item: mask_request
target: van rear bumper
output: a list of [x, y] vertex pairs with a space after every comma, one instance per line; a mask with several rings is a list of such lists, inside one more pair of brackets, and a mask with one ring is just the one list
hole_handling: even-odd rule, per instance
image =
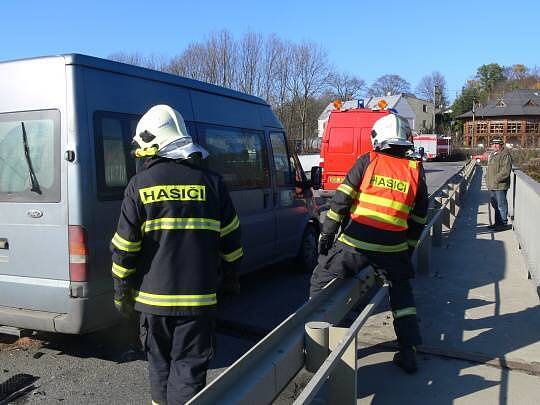
[[114, 325], [120, 318], [115, 309], [113, 303], [112, 294], [108, 293], [100, 295], [84, 298], [72, 298], [68, 301], [70, 305], [68, 313], [57, 313], [31, 310], [0, 306], [0, 325], [5, 325], [25, 329], [72, 334], [83, 334]]

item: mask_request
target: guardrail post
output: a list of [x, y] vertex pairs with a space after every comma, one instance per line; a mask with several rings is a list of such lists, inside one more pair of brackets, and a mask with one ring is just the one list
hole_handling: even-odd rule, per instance
[[305, 323], [305, 342], [306, 358], [305, 367], [308, 372], [315, 372], [320, 367], [329, 354], [329, 330], [331, 326], [329, 322], [321, 322], [316, 321], [312, 322]]
[[441, 246], [442, 242], [442, 218], [440, 215], [437, 220], [434, 223], [432, 229], [432, 245], [437, 247]]
[[[357, 338], [355, 337], [349, 345], [330, 376], [328, 394], [328, 403], [331, 404], [355, 405], [357, 401]], [[329, 344], [330, 350], [334, 350], [346, 334], [349, 328], [331, 327], [329, 337]]]
[[432, 243], [431, 241], [432, 237], [430, 232], [428, 232], [425, 238], [417, 248], [416, 268], [419, 273], [425, 274], [429, 274], [430, 269], [431, 253], [431, 247]]

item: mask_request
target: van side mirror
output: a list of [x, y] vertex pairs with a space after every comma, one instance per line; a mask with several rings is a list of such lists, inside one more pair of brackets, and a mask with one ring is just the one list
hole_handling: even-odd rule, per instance
[[322, 168], [319, 166], [313, 166], [311, 169], [311, 176], [310, 180], [311, 186], [314, 190], [317, 190], [321, 188], [322, 182]]

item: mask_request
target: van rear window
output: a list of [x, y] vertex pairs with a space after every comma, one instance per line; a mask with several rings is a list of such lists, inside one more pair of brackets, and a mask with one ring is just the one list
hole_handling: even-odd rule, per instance
[[328, 151], [335, 153], [353, 153], [354, 128], [343, 128], [335, 127], [331, 128], [329, 136], [329, 147]]
[[60, 112], [55, 110], [37, 111], [0, 114], [0, 201], [27, 202], [60, 202]]

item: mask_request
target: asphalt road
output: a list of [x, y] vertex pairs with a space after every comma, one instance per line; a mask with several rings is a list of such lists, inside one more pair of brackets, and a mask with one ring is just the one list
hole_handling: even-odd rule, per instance
[[[29, 338], [18, 339], [0, 335], [0, 384], [9, 378], [21, 374], [36, 376], [35, 389], [12, 403], [19, 404], [49, 403], [76, 404], [129, 404], [150, 403], [146, 365], [142, 353], [138, 350], [137, 325], [131, 323], [84, 336], [71, 336], [39, 333]], [[291, 264], [284, 263], [244, 275], [241, 279], [242, 291], [240, 296], [222, 300], [220, 304], [216, 355], [210, 367], [208, 378], [213, 379], [257, 342], [261, 338], [306, 301], [310, 275], [298, 272]], [[428, 163], [425, 166], [429, 192], [433, 192], [459, 169], [460, 163]]]

